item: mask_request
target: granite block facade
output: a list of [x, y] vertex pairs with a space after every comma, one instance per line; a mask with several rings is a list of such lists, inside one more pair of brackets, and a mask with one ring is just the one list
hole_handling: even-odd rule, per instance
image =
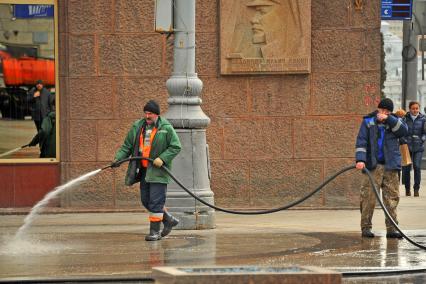
[[[211, 187], [217, 205], [233, 208], [266, 208], [290, 202], [310, 191], [339, 169], [353, 163], [355, 137], [362, 116], [375, 108], [375, 102], [380, 96], [380, 12], [378, 1], [364, 1], [364, 10], [355, 10], [352, 1], [330, 0], [312, 0], [311, 17], [312, 70], [308, 75], [220, 75], [220, 59], [219, 2], [215, 1], [197, 1], [196, 28], [196, 70], [204, 85], [201, 97], [203, 101], [202, 108], [212, 121], [207, 130], [207, 141], [209, 145], [212, 171]], [[153, 32], [154, 2], [133, 0], [97, 1], [72, 0], [60, 1], [59, 42], [61, 114], [61, 181], [65, 182], [71, 178], [110, 163], [132, 122], [141, 117], [144, 103], [151, 98], [158, 100], [163, 112], [167, 111], [167, 92], [165, 83], [172, 73], [172, 40]], [[124, 166], [118, 169], [105, 171], [77, 190], [64, 195], [61, 206], [83, 208], [139, 208], [139, 186], [127, 187], [123, 186], [125, 170]], [[326, 190], [316, 195], [301, 206], [322, 208], [333, 207], [358, 207], [359, 174], [352, 171], [327, 186]]]

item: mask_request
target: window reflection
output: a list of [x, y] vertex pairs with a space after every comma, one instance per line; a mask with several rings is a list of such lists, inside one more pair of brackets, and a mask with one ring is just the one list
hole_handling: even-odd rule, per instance
[[54, 5], [46, 4], [15, 4], [11, 2], [7, 4], [0, 4], [0, 160], [11, 159], [56, 158], [56, 137], [55, 88], [56, 84], [55, 67], [55, 36]]

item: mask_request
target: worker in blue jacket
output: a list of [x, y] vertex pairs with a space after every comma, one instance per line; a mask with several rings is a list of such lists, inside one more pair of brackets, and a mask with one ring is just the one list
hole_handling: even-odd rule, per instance
[[[391, 99], [385, 98], [380, 101], [376, 110], [363, 118], [356, 142], [356, 168], [362, 170], [366, 168], [372, 173], [377, 190], [382, 188], [382, 193], [383, 201], [392, 218], [397, 222], [397, 206], [399, 202], [399, 184], [398, 171], [401, 170], [401, 156], [399, 148], [399, 138], [407, 135], [408, 131], [406, 123], [392, 113], [394, 107]], [[375, 195], [371, 188], [368, 177], [365, 175], [362, 183], [360, 195], [361, 223], [361, 227], [362, 237], [374, 238], [374, 233], [372, 233], [372, 221], [375, 205]], [[390, 221], [386, 219], [387, 238], [402, 238], [401, 234], [395, 229]]]

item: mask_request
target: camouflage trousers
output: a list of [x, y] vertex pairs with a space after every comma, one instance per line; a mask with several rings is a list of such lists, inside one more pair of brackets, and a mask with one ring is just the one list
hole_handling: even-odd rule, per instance
[[[397, 206], [399, 202], [399, 179], [397, 170], [389, 171], [385, 171], [384, 165], [377, 165], [377, 168], [371, 171], [371, 173], [374, 178], [374, 182], [377, 189], [382, 191], [382, 199], [385, 206], [393, 219], [397, 224]], [[367, 175], [364, 173], [364, 179], [361, 186], [360, 198], [361, 202], [360, 206], [361, 214], [361, 229], [372, 229], [372, 219], [376, 202], [376, 196], [372, 190], [370, 182]], [[390, 221], [389, 222], [386, 217], [386, 226], [387, 232], [395, 231]]]

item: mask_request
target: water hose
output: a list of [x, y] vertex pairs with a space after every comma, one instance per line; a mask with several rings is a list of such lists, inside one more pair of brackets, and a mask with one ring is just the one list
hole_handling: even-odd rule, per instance
[[363, 170], [367, 175], [372, 186], [372, 189], [378, 201], [384, 212], [386, 217], [404, 238], [409, 242], [415, 246], [424, 250], [426, 250], [426, 246], [420, 244], [416, 242], [407, 236], [399, 227], [395, 221], [387, 210], [383, 202], [380, 197], [380, 195], [375, 185], [374, 180], [369, 170], [365, 168]]
[[[255, 215], [275, 213], [276, 212], [286, 210], [299, 204], [306, 200], [319, 191], [330, 182], [343, 173], [356, 168], [355, 165], [345, 167], [327, 179], [315, 189], [303, 197], [295, 201], [283, 206], [266, 210], [252, 211], [239, 211], [222, 208], [211, 204], [203, 200], [182, 184], [171, 172], [168, 168], [162, 165], [162, 169], [184, 190], [191, 196], [201, 203], [218, 211], [219, 211], [231, 214], [248, 215]], [[416, 247], [426, 250], [426, 246], [419, 244], [406, 235], [399, 227], [393, 219], [380, 198], [380, 195], [375, 185], [373, 177], [368, 169], [364, 168], [362, 173], [366, 173], [372, 186], [372, 189], [379, 203], [385, 214], [385, 216], [405, 239]], [[136, 160], [147, 160], [152, 163], [154, 159], [137, 156], [139, 157], [132, 157], [117, 161], [101, 169], [102, 170], [110, 168], [118, 167], [124, 162]]]
[[22, 146], [8, 151], [0, 154], [0, 157], [6, 156], [18, 151], [26, 147], [28, 147], [31, 145], [27, 144]]

